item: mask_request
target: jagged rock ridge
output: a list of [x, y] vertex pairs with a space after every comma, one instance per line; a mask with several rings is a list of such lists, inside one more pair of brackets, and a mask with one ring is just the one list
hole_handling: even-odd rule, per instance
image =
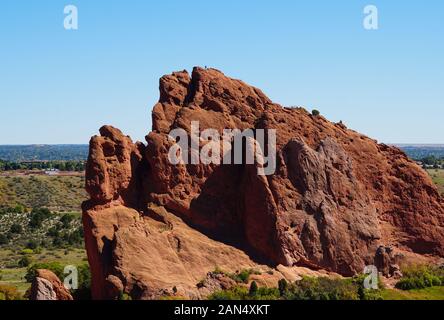
[[[363, 271], [364, 265], [373, 264], [379, 247], [392, 247], [401, 252], [442, 256], [444, 252], [444, 207], [441, 197], [428, 175], [399, 149], [382, 144], [347, 128], [341, 123], [333, 124], [321, 116], [314, 116], [301, 108], [284, 108], [268, 99], [260, 90], [226, 76], [214, 69], [195, 68], [191, 76], [185, 71], [162, 77], [160, 81], [160, 99], [153, 109], [152, 116], [153, 128], [146, 138], [148, 144], [134, 143], [117, 129], [107, 126], [100, 129], [101, 136], [91, 138], [85, 185], [91, 199], [84, 204], [84, 220], [86, 244], [93, 275], [93, 295], [97, 298], [115, 298], [122, 290], [137, 298], [154, 298], [178, 288], [186, 296], [198, 298], [199, 292], [194, 285], [216, 265], [231, 269], [255, 266], [259, 262], [272, 266], [300, 266], [331, 271], [347, 276]], [[199, 121], [201, 129], [277, 129], [277, 170], [273, 176], [258, 176], [254, 165], [172, 165], [167, 156], [172, 143], [167, 134], [173, 129], [182, 128], [190, 132], [191, 121]]]

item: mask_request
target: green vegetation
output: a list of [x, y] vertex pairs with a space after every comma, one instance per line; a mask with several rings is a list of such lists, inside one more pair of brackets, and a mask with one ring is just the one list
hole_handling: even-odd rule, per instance
[[301, 280], [293, 283], [289, 283], [284, 280], [279, 281], [279, 288], [268, 288], [258, 287], [256, 281], [251, 283], [249, 289], [247, 287], [240, 285], [229, 290], [225, 290], [216, 292], [209, 297], [210, 300], [378, 300], [382, 299], [382, 290], [368, 290], [363, 288], [363, 283], [364, 277], [359, 277], [344, 279], [335, 279], [323, 277], [315, 278], [309, 277], [305, 277]]
[[[63, 280], [63, 268], [68, 265], [76, 265], [79, 272], [79, 289], [72, 293], [76, 299], [88, 299], [90, 295], [90, 277], [83, 240], [83, 230], [81, 220], [81, 203], [88, 198], [84, 189], [85, 180], [81, 173], [67, 174], [61, 171], [83, 171], [89, 146], [0, 146], [0, 159], [0, 299], [20, 299], [30, 287], [30, 282], [37, 268], [44, 268], [52, 270]], [[44, 175], [42, 170], [56, 169], [62, 172], [58, 175]]]
[[[79, 213], [62, 213], [52, 212], [46, 208], [37, 208], [28, 210], [20, 206], [10, 208], [2, 208], [0, 216], [0, 268], [2, 276], [0, 280], [0, 285], [8, 287], [15, 287], [23, 295], [30, 285], [27, 281], [31, 281], [36, 268], [45, 268], [54, 271], [60, 278], [63, 274], [63, 267], [67, 265], [84, 266], [86, 261], [86, 255], [83, 242], [83, 231]], [[75, 294], [82, 298], [89, 297], [89, 285], [83, 285]], [[87, 266], [79, 269], [80, 277], [88, 278], [89, 271]], [[87, 284], [89, 279], [82, 282]]]
[[433, 181], [437, 186], [441, 194], [444, 194], [444, 170], [442, 169], [428, 169], [427, 171], [431, 177]]
[[21, 234], [23, 230], [22, 226], [19, 224], [15, 223], [11, 225], [9, 233], [10, 232], [12, 234]]
[[15, 286], [3, 285], [0, 284], [0, 301], [5, 300], [22, 300], [22, 296]]
[[394, 289], [394, 290], [387, 289], [382, 291], [381, 295], [384, 300], [444, 300], [444, 286], [438, 287], [431, 287], [423, 289], [416, 289], [407, 291], [399, 290]]
[[81, 203], [88, 198], [84, 189], [85, 181], [83, 176], [54, 176], [32, 175], [30, 176], [0, 176], [0, 216], [6, 212], [12, 212], [14, 208], [25, 211], [28, 208], [40, 208], [45, 207], [52, 211], [80, 211]]
[[422, 289], [430, 287], [441, 286], [444, 282], [444, 269], [436, 267], [428, 266], [414, 266], [403, 269], [403, 276], [401, 280], [396, 284], [396, 288], [403, 290]]
[[41, 228], [44, 221], [48, 219], [51, 215], [51, 212], [46, 208], [39, 208], [37, 209], [33, 209], [30, 214], [29, 228], [30, 227], [34, 229]]
[[426, 167], [433, 167], [434, 169], [438, 169], [443, 167], [442, 166], [444, 165], [444, 157], [441, 157], [439, 158], [433, 155], [431, 155], [424, 158], [421, 158], [420, 160], [424, 165]]
[[[43, 248], [50, 249], [79, 247], [83, 247], [83, 228], [80, 219], [80, 213], [52, 213], [46, 208], [33, 209], [30, 213], [5, 212], [0, 217], [0, 233], [1, 237], [0, 248], [9, 249], [27, 254], [30, 254], [23, 249], [31, 250], [31, 252], [36, 252]], [[0, 260], [0, 267], [3, 265]]]
[[[77, 265], [78, 277], [78, 289], [70, 291], [71, 293], [76, 300], [87, 300], [91, 298], [90, 290], [91, 284], [91, 277], [89, 265], [84, 263]], [[28, 283], [32, 282], [36, 275], [36, 270], [41, 269], [46, 269], [52, 271], [63, 283], [64, 275], [64, 267], [66, 266], [59, 262], [48, 262], [44, 263], [38, 263], [34, 264], [27, 269], [25, 277], [24, 277]]]
[[[90, 269], [88, 264], [82, 264], [77, 267], [78, 271], [79, 281], [78, 286], [79, 286], [77, 290], [73, 291], [72, 294], [75, 300], [90, 300], [91, 298], [91, 274]], [[126, 296], [125, 300], [130, 300], [130, 296]]]
[[86, 160], [88, 153], [88, 145], [2, 145], [0, 148], [0, 159], [13, 162], [34, 161], [73, 161]]
[[80, 172], [85, 170], [85, 161], [37, 161], [19, 162], [15, 162], [5, 161], [0, 159], [0, 171], [29, 170], [27, 171], [38, 170], [51, 170], [53, 169], [61, 171], [76, 171]]
[[264, 288], [258, 287], [256, 282], [252, 281], [249, 287], [244, 283], [240, 283], [236, 286], [228, 290], [219, 291], [212, 294], [208, 299], [215, 300], [331, 300], [444, 300], [444, 268], [433, 266], [410, 266], [403, 269], [403, 276], [397, 284], [395, 289], [388, 289], [381, 285], [382, 281], [379, 281], [380, 289], [376, 290], [365, 289], [363, 285], [366, 275], [362, 275], [351, 278], [303, 277], [302, 280], [290, 283], [283, 279], [279, 281], [277, 288]]
[[411, 159], [418, 160], [425, 159], [430, 157], [432, 156], [436, 159], [444, 159], [444, 145], [401, 145], [399, 146]]
[[384, 300], [444, 300], [444, 269], [436, 266], [419, 265], [415, 266], [411, 266], [403, 268], [403, 276], [400, 281], [396, 284], [396, 289], [387, 289], [382, 291], [381, 295]]
[[244, 270], [240, 270], [242, 271], [232, 274], [227, 274], [229, 277], [239, 283], [248, 283], [249, 281], [250, 276], [254, 274], [261, 274], [255, 270], [251, 269], [246, 269]]
[[8, 237], [6, 235], [2, 234], [0, 234], [0, 246], [8, 243], [9, 241]]
[[312, 115], [315, 116], [315, 117], [320, 115], [320, 111], [315, 109], [313, 110], [312, 111]]
[[217, 266], [213, 272], [215, 274], [223, 274], [227, 276], [238, 283], [242, 283], [247, 284], [249, 281], [250, 276], [254, 274], [258, 275], [261, 273], [256, 270], [252, 269], [246, 269], [238, 271], [234, 273], [228, 273], [223, 271], [218, 267]]
[[80, 299], [87, 299], [90, 295], [89, 291], [90, 281], [89, 268], [87, 262], [85, 249], [76, 248], [72, 249], [42, 249], [40, 253], [35, 253], [27, 255], [31, 263], [25, 267], [19, 266], [17, 262], [24, 257], [20, 252], [15, 252], [11, 250], [4, 249], [0, 249], [0, 263], [7, 266], [0, 268], [0, 286], [16, 287], [21, 296], [29, 289], [30, 285], [31, 275], [36, 269], [45, 268], [52, 270], [59, 276], [63, 276], [63, 268], [67, 265], [74, 265], [78, 267], [79, 277], [79, 289], [73, 294]]
[[59, 262], [39, 262], [41, 263], [36, 263], [31, 266], [27, 268], [27, 271], [25, 277], [26, 281], [30, 283], [32, 282], [36, 275], [36, 270], [41, 269], [46, 269], [51, 271], [59, 277], [59, 279], [63, 279], [64, 266]]
[[240, 286], [237, 286], [231, 289], [220, 291], [214, 293], [207, 299], [212, 300], [275, 300], [279, 299], [279, 291], [275, 288], [263, 288], [265, 287], [257, 288], [252, 294], [248, 288]]
[[23, 256], [17, 263], [19, 267], [23, 268], [27, 267], [32, 263], [32, 259], [27, 255]]
[[258, 286], [256, 282], [254, 281], [253, 281], [250, 286], [249, 293], [249, 295], [253, 297], [257, 295], [258, 290]]

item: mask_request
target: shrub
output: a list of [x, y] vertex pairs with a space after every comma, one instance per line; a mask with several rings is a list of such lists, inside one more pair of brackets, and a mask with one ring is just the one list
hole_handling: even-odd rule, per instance
[[249, 295], [253, 297], [254, 296], [257, 294], [258, 288], [257, 283], [254, 281], [253, 281], [250, 286], [249, 291]]
[[63, 245], [63, 241], [59, 238], [54, 238], [52, 244], [55, 247], [61, 247]]
[[278, 288], [273, 288], [259, 287], [254, 297], [252, 297], [256, 300], [276, 300], [280, 299], [280, 294]]
[[284, 296], [287, 291], [288, 287], [288, 283], [285, 279], [281, 279], [280, 281], [279, 279], [278, 286], [279, 292], [281, 296]]
[[313, 110], [312, 111], [312, 115], [315, 116], [319, 116], [320, 115], [320, 111], [319, 111], [315, 109]]
[[[251, 283], [250, 290], [245, 287], [241, 286], [237, 286], [227, 290], [217, 291], [207, 298], [210, 300], [271, 300], [279, 300], [279, 292], [277, 288], [258, 288], [257, 285], [253, 285], [254, 282]], [[253, 288], [256, 287], [256, 289]]]
[[246, 269], [236, 273], [232, 274], [228, 274], [229, 277], [239, 283], [243, 283], [247, 284], [249, 281], [250, 276], [253, 274], [260, 274], [260, 273], [252, 269]]
[[26, 255], [22, 257], [18, 262], [18, 266], [22, 268], [28, 267], [31, 263], [32, 261], [30, 257]]
[[78, 267], [78, 281], [79, 281], [78, 285], [78, 289], [73, 291], [72, 294], [75, 300], [91, 300], [91, 276], [90, 269], [88, 264], [84, 264], [79, 266]]
[[252, 282], [249, 289], [244, 286], [237, 286], [228, 290], [219, 291], [212, 294], [209, 298], [211, 300], [276, 300], [280, 299], [289, 300], [382, 300], [381, 290], [368, 290], [363, 287], [363, 279], [366, 277], [360, 276], [360, 277], [344, 279], [338, 278], [331, 278], [321, 277], [317, 278], [311, 277], [305, 277], [301, 280], [293, 283], [289, 283], [284, 279], [280, 280], [277, 288], [270, 288], [258, 287], [256, 282]]
[[27, 249], [31, 249], [33, 250], [37, 248], [38, 246], [38, 242], [35, 240], [31, 240], [27, 242], [26, 247]]
[[358, 295], [360, 300], [383, 300], [382, 293], [382, 291], [384, 288], [382, 280], [378, 278], [378, 285], [379, 289], [376, 290], [372, 289], [366, 289], [364, 286], [364, 282], [366, 278], [369, 275], [365, 274], [361, 274], [363, 275], [355, 276], [352, 280], [353, 284], [357, 286], [358, 288]]
[[3, 245], [8, 244], [9, 240], [7, 236], [4, 234], [0, 234], [0, 245]]
[[10, 286], [0, 285], [0, 300], [22, 300], [22, 297], [18, 291], [17, 288]]
[[31, 213], [30, 219], [29, 226], [34, 229], [40, 228], [45, 220], [50, 217], [51, 214], [48, 208], [40, 208], [38, 209], [33, 209]]
[[69, 214], [67, 214], [63, 215], [60, 219], [60, 221], [65, 229], [69, 227], [71, 223], [74, 219], [74, 217], [73, 216]]
[[247, 300], [249, 295], [248, 296], [248, 291], [246, 288], [237, 286], [228, 290], [217, 291], [208, 297], [209, 300], [222, 300], [220, 301], [229, 300]]
[[[117, 300], [127, 301], [131, 301], [132, 300], [131, 296], [126, 293], [122, 291], [120, 291], [118, 296]], [[176, 300], [175, 297], [164, 297], [164, 300]]]
[[15, 234], [21, 234], [23, 231], [23, 229], [21, 225], [19, 224], [13, 224], [10, 229], [10, 233]]
[[59, 235], [59, 231], [56, 227], [52, 227], [48, 230], [47, 234], [48, 236], [53, 237], [58, 237]]
[[426, 266], [411, 266], [411, 267], [404, 269], [403, 272], [404, 275], [400, 281], [396, 284], [396, 288], [403, 290], [421, 289], [434, 286], [441, 286], [444, 282], [444, 270], [436, 267]]
[[17, 213], [21, 214], [19, 213], [23, 213], [25, 212], [25, 208], [21, 205], [18, 205], [16, 206], [10, 210], [12, 212]]
[[27, 255], [34, 254], [34, 251], [31, 249], [25, 248], [27, 249], [23, 249], [20, 253], [23, 255]]
[[51, 262], [47, 263], [38, 263], [34, 264], [29, 267], [28, 266], [27, 272], [25, 276], [26, 281], [30, 283], [32, 282], [36, 275], [36, 270], [41, 269], [46, 269], [51, 271], [55, 273], [59, 278], [59, 279], [63, 279], [63, 275], [64, 267], [58, 262]]
[[251, 274], [251, 270], [242, 270], [238, 275], [237, 273], [237, 278], [239, 282], [247, 283]]
[[304, 277], [303, 279], [290, 286], [285, 298], [291, 300], [359, 300], [358, 287], [351, 279], [333, 279], [324, 277], [316, 278]]

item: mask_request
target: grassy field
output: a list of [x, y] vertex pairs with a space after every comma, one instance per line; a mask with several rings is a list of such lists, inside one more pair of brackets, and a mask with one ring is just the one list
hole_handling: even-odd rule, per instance
[[[43, 249], [41, 253], [29, 255], [32, 261], [41, 263], [57, 261], [64, 265], [72, 265], [79, 266], [87, 263], [86, 253], [84, 249], [76, 248], [71, 249], [57, 249], [51, 250]], [[7, 285], [16, 287], [21, 294], [23, 294], [30, 288], [30, 283], [26, 282], [25, 277], [28, 268], [15, 268], [4, 268], [0, 269], [0, 285]], [[23, 255], [12, 250], [0, 249], [0, 261], [7, 262], [20, 259]]]
[[[21, 294], [24, 294], [30, 285], [24, 278], [27, 268], [21, 261], [26, 260], [29, 266], [35, 263], [58, 262], [64, 265], [74, 265], [79, 266], [87, 263], [86, 253], [83, 247], [83, 236], [79, 239], [79, 233], [81, 229], [81, 203], [88, 198], [84, 188], [84, 177], [79, 173], [70, 175], [50, 176], [35, 174], [28, 175], [21, 172], [9, 172], [0, 176], [0, 207], [11, 208], [20, 205], [26, 208], [24, 212], [3, 211], [0, 215], [0, 236], [3, 236], [3, 241], [0, 245], [0, 285], [9, 285], [17, 288]], [[49, 208], [51, 212], [37, 227], [31, 227], [32, 208]], [[21, 227], [20, 232], [12, 233], [11, 228], [14, 224]], [[27, 249], [30, 241], [34, 242], [37, 248], [33, 250]], [[65, 216], [72, 217], [67, 221], [63, 221]], [[78, 237], [72, 240], [73, 233]]]
[[428, 288], [405, 291], [394, 289], [387, 289], [382, 292], [382, 296], [384, 300], [444, 300], [444, 287], [440, 286], [441, 287], [432, 287]]
[[33, 175], [29, 176], [0, 176], [0, 205], [3, 206], [13, 207], [18, 204], [22, 205], [28, 208], [36, 208], [45, 207], [53, 211], [61, 212], [64, 211], [80, 211], [81, 204], [87, 197], [84, 187], [84, 177], [80, 176], [54, 176]]
[[[26, 254], [30, 259], [32, 263], [35, 262], [41, 263], [50, 262], [56, 261], [67, 265], [71, 264], [76, 265], [85, 263], [87, 260], [86, 252], [85, 249], [72, 247], [73, 248], [68, 248], [42, 249], [40, 253]], [[21, 259], [24, 255], [20, 250], [16, 250], [5, 248], [0, 248], [0, 264], [6, 265], [11, 263], [16, 262]], [[15, 270], [20, 268], [16, 266], [11, 267], [13, 268], [1, 268], [0, 272], [4, 273], [4, 270]]]
[[444, 194], [444, 170], [442, 169], [428, 169], [427, 171], [436, 185], [437, 185], [439, 190], [442, 193], [440, 194]]

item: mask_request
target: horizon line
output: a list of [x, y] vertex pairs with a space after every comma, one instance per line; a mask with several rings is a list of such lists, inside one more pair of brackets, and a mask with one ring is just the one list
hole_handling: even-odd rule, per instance
[[[41, 146], [89, 146], [89, 143], [28, 143], [30, 144], [24, 143], [26, 144], [0, 144], [0, 147], [19, 147], [36, 146], [34, 147]], [[398, 146], [407, 147], [411, 146], [414, 147], [418, 147], [425, 146], [430, 147], [434, 146], [439, 147], [444, 147], [444, 143], [395, 143], [379, 142], [378, 140], [378, 144], [384, 144], [392, 146]]]

